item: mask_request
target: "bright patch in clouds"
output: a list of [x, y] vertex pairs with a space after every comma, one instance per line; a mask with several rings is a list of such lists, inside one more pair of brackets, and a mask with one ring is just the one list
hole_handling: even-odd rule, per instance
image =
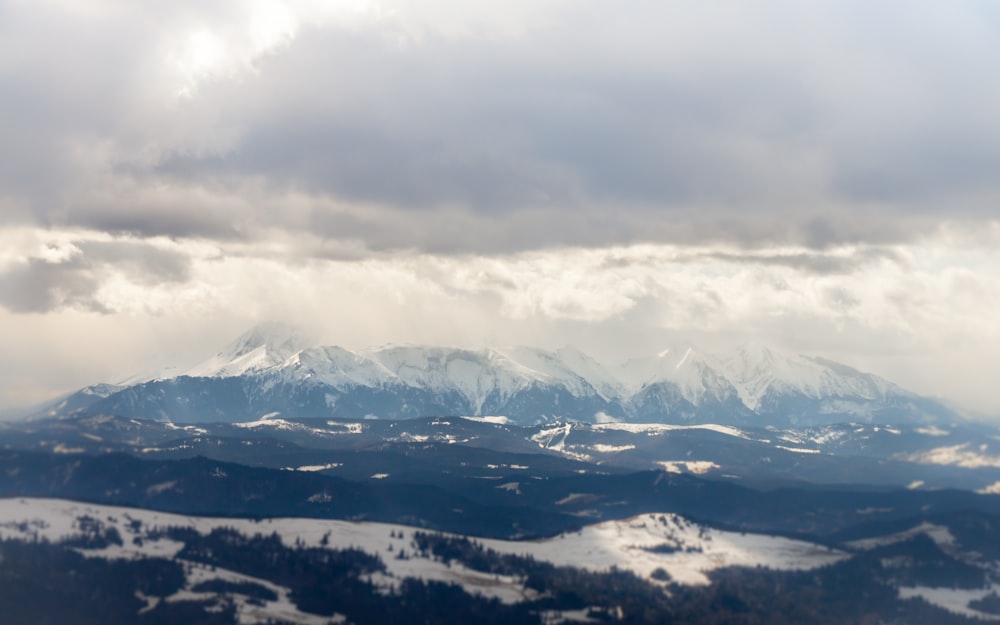
[[257, 71], [256, 64], [264, 55], [276, 53], [292, 42], [302, 27], [320, 25], [331, 22], [350, 24], [379, 13], [374, 4], [363, 0], [331, 0], [326, 2], [258, 0], [239, 4], [240, 12], [231, 15], [221, 14], [213, 20], [197, 20], [190, 30], [173, 37], [167, 57], [168, 65], [176, 72], [179, 85], [176, 95], [182, 98], [196, 97], [200, 83], [216, 79], [234, 79]]
[[224, 42], [207, 30], [199, 30], [188, 35], [185, 42], [177, 56], [170, 59], [178, 72], [185, 76], [187, 84], [179, 90], [178, 95], [188, 97], [193, 96], [196, 82], [217, 73], [225, 66]]
[[300, 322], [351, 348], [391, 342], [559, 346], [568, 342], [607, 359], [657, 351], [677, 337], [705, 344], [754, 338], [794, 351], [826, 356], [1000, 416], [993, 375], [1000, 366], [1000, 221], [997, 217], [1000, 128], [1000, 84], [991, 60], [1000, 57], [1000, 16], [990, 4], [920, 3], [898, 21], [871, 2], [719, 4], [664, 2], [616, 5], [594, 1], [292, 0], [100, 3], [0, 0], [0, 342], [0, 404], [25, 404], [57, 392], [170, 363], [189, 365], [262, 318]]

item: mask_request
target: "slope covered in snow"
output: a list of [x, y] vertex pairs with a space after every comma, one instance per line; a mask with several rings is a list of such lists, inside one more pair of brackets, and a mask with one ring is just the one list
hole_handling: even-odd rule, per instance
[[497, 351], [489, 349], [479, 351], [443, 348], [401, 347], [391, 347], [373, 352], [371, 356], [410, 387], [456, 392], [468, 400], [474, 414], [483, 414], [483, 408], [491, 397], [496, 401], [505, 399], [537, 382], [545, 381], [544, 374], [523, 365]]
[[356, 386], [379, 388], [390, 386], [401, 382], [396, 374], [377, 361], [336, 346], [309, 348], [301, 351], [286, 361], [284, 369], [286, 377], [291, 381], [313, 379], [341, 391]]
[[783, 353], [759, 344], [752, 343], [739, 346], [735, 352], [721, 362], [724, 374], [734, 386], [742, 401], [753, 410], [758, 410], [769, 395], [798, 394], [812, 399], [835, 398], [851, 398], [876, 401], [884, 398], [891, 393], [902, 393], [901, 389], [876, 376], [862, 373], [843, 365], [822, 359]]
[[743, 345], [728, 354], [714, 355], [687, 344], [668, 348], [651, 357], [636, 358], [616, 367], [608, 367], [572, 347], [553, 351], [524, 347], [479, 350], [420, 346], [393, 346], [354, 352], [338, 346], [309, 346], [302, 333], [284, 324], [264, 324], [243, 335], [218, 354], [178, 376], [123, 388], [105, 398], [89, 395], [75, 410], [99, 409], [112, 413], [186, 420], [202, 412], [207, 420], [245, 420], [276, 412], [289, 416], [362, 418], [368, 416], [392, 419], [439, 415], [503, 415], [518, 423], [535, 423], [553, 420], [666, 422], [683, 424], [722, 423], [743, 426], [797, 427], [847, 422], [934, 424], [960, 420], [956, 413], [942, 404], [913, 394], [883, 379], [825, 359], [785, 353], [757, 344]]
[[193, 367], [182, 374], [192, 377], [235, 377], [250, 372], [261, 371], [278, 366], [308, 345], [303, 332], [296, 327], [278, 322], [271, 322], [258, 325], [237, 338], [215, 356]]
[[[247, 535], [276, 532], [286, 546], [338, 549], [357, 548], [382, 557], [388, 572], [374, 582], [386, 586], [397, 585], [407, 577], [461, 584], [473, 592], [515, 603], [531, 595], [522, 578], [480, 573], [453, 563], [448, 564], [412, 548], [413, 533], [422, 529], [392, 524], [294, 518], [254, 520], [250, 519], [193, 517], [146, 510], [49, 499], [0, 499], [0, 539], [46, 539], [54, 543], [82, 535], [81, 518], [99, 519], [105, 527], [113, 527], [124, 540], [122, 544], [86, 551], [89, 555], [115, 558], [174, 557], [184, 545], [174, 541], [142, 539], [150, 528], [189, 527], [204, 535], [217, 528], [230, 528]], [[663, 513], [607, 522], [537, 541], [480, 540], [483, 546], [502, 554], [528, 555], [543, 562], [595, 571], [628, 570], [649, 581], [657, 569], [665, 569], [676, 583], [692, 585], [708, 584], [707, 572], [730, 566], [759, 566], [782, 570], [807, 570], [845, 559], [845, 553], [811, 543], [780, 537], [724, 531], [703, 526], [675, 514]], [[394, 557], [402, 551], [411, 554], [406, 558]]]

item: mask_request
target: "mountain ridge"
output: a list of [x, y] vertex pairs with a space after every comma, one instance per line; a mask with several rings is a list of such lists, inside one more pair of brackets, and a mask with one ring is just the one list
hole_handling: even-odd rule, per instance
[[729, 354], [713, 355], [690, 345], [663, 349], [655, 356], [635, 359], [609, 367], [572, 346], [553, 351], [529, 347], [471, 349], [434, 346], [394, 345], [355, 351], [332, 345], [310, 345], [299, 330], [283, 324], [266, 324], [241, 335], [222, 351], [178, 375], [147, 380], [121, 387], [89, 387], [42, 412], [47, 416], [102, 412], [163, 421], [240, 421], [277, 413], [293, 416], [400, 419], [426, 416], [503, 415], [521, 424], [566, 419], [588, 422], [607, 420], [674, 423], [728, 423], [736, 425], [812, 426], [846, 421], [931, 424], [962, 420], [962, 414], [934, 399], [923, 397], [875, 375], [820, 357], [790, 354], [759, 344], [742, 345]]

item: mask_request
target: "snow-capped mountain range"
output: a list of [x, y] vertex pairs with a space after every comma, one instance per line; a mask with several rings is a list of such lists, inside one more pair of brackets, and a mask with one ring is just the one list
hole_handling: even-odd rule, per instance
[[624, 421], [679, 423], [724, 423], [761, 426], [806, 426], [849, 421], [895, 423], [952, 422], [960, 417], [944, 405], [901, 388], [883, 379], [822, 358], [789, 354], [757, 344], [742, 345], [730, 354], [712, 355], [692, 346], [664, 349], [652, 357], [634, 359], [616, 366], [607, 366], [571, 347], [550, 351], [526, 347], [475, 350], [440, 347], [392, 346], [354, 352], [337, 346], [312, 346], [296, 328], [271, 322], [255, 327], [211, 358], [182, 373], [121, 386], [100, 385], [83, 390], [46, 409], [43, 414], [103, 413], [176, 422], [238, 421], [266, 416], [369, 418], [391, 419], [447, 415], [502, 415], [517, 423], [538, 423], [561, 418], [587, 422]]

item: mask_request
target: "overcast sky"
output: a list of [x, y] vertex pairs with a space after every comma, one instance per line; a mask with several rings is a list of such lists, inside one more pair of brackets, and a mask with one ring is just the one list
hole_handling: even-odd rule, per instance
[[202, 359], [258, 320], [281, 319], [304, 325], [325, 341], [355, 348], [386, 343], [575, 345], [611, 361], [684, 338], [708, 346], [755, 339], [794, 351], [823, 355], [1000, 417], [1000, 175], [1000, 3], [984, 1], [662, 0], [311, 0], [171, 1], [0, 0], [0, 407], [26, 405], [83, 385]]

